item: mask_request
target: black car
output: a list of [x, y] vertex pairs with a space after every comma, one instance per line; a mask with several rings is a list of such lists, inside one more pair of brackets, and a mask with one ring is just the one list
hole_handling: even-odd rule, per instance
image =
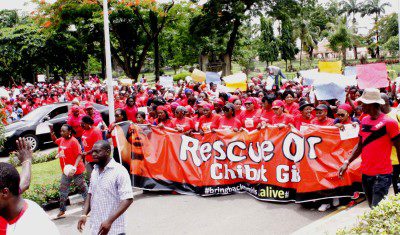
[[[58, 137], [59, 135], [61, 126], [67, 122], [68, 111], [72, 107], [72, 103], [68, 102], [64, 103], [57, 103], [43, 106], [34, 110], [22, 118], [18, 121], [8, 125], [5, 128], [5, 136], [7, 139], [1, 152], [9, 152], [16, 149], [16, 140], [20, 137], [26, 138], [28, 142], [30, 142], [32, 151], [36, 151], [41, 145], [53, 142], [51, 141], [49, 124], [53, 124], [54, 131]], [[93, 107], [100, 112], [104, 121], [108, 125], [109, 123], [109, 115], [108, 108], [109, 107], [97, 104], [93, 104]], [[83, 102], [84, 107], [85, 102]]]

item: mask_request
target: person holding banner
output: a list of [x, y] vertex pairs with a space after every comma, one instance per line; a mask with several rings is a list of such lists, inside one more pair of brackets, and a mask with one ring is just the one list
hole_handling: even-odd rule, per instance
[[311, 124], [315, 125], [324, 126], [332, 126], [334, 121], [331, 117], [330, 119], [327, 115], [328, 113], [328, 106], [324, 104], [320, 104], [315, 108], [316, 112], [316, 116], [311, 122]]
[[238, 118], [242, 123], [242, 127], [248, 130], [248, 131], [252, 131], [258, 128], [261, 121], [260, 117], [261, 113], [259, 109], [258, 108], [259, 105], [257, 99], [253, 97], [249, 97], [244, 102], [246, 110], [245, 110], [240, 114]]
[[161, 128], [167, 127], [172, 128], [173, 128], [173, 123], [172, 125], [171, 119], [169, 116], [168, 112], [168, 108], [164, 106], [158, 106], [156, 110], [157, 110], [157, 118], [154, 124]]
[[109, 125], [108, 132], [106, 137], [107, 139], [111, 138], [112, 139], [113, 149], [113, 157], [116, 162], [120, 162], [118, 149], [117, 146], [116, 134], [114, 130], [116, 126], [116, 123], [127, 121], [127, 115], [124, 109], [116, 109], [115, 112], [115, 122], [114, 122]]
[[224, 115], [222, 116], [221, 117], [218, 129], [225, 129], [232, 130], [236, 132], [238, 132], [239, 131], [241, 127], [241, 123], [235, 116], [235, 108], [233, 104], [229, 103], [228, 103], [221, 109], [224, 111]]
[[211, 104], [207, 103], [202, 105], [203, 109], [203, 116], [200, 117], [199, 122], [199, 131], [201, 135], [205, 135], [203, 134], [206, 133], [213, 131], [218, 128], [220, 124], [220, 120], [221, 116], [217, 114], [212, 113], [212, 109], [213, 107]]
[[353, 112], [353, 111], [352, 107], [348, 104], [342, 104], [338, 106], [337, 113], [336, 112], [337, 117], [334, 121], [334, 125], [339, 128], [342, 129], [343, 129], [345, 124], [360, 123], [360, 121], [352, 116]]
[[389, 188], [392, 182], [392, 174], [393, 170], [390, 156], [393, 145], [396, 149], [398, 161], [400, 158], [400, 135], [398, 123], [380, 111], [385, 102], [381, 97], [379, 90], [375, 88], [367, 88], [362, 95], [357, 101], [361, 101], [364, 113], [369, 115], [362, 120], [362, 127], [359, 134], [359, 142], [354, 148], [349, 159], [341, 166], [338, 173], [341, 178], [344, 174], [351, 162], [361, 155], [362, 161], [361, 165], [362, 177], [362, 185], [370, 207], [372, 208], [378, 205], [381, 200], [388, 194]]
[[310, 124], [313, 119], [313, 117], [311, 113], [313, 110], [313, 104], [311, 104], [306, 101], [302, 102], [300, 104], [299, 110], [302, 113], [295, 117], [295, 126], [299, 131], [301, 126], [304, 124]]
[[192, 130], [194, 129], [194, 125], [193, 120], [185, 116], [186, 112], [187, 112], [186, 108], [182, 106], [178, 106], [175, 111], [175, 118], [171, 120], [172, 124], [172, 128], [173, 128], [179, 132], [183, 133], [184, 131], [185, 135], [189, 135]]
[[272, 108], [274, 112], [274, 114], [272, 118], [271, 124], [286, 124], [284, 125], [294, 124], [294, 120], [292, 115], [285, 113], [284, 112], [284, 105], [283, 101], [279, 100], [275, 100], [272, 104]]

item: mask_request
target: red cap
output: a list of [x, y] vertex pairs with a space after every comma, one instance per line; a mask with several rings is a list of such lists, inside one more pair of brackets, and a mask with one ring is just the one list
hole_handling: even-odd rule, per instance
[[273, 108], [285, 107], [284, 106], [284, 105], [283, 101], [279, 100], [275, 100], [274, 102], [273, 100], [272, 107]]
[[85, 109], [92, 108], [93, 108], [93, 104], [90, 102], [89, 102], [85, 104]]
[[73, 112], [81, 110], [80, 109], [77, 105], [73, 105], [71, 108], [72, 113]]

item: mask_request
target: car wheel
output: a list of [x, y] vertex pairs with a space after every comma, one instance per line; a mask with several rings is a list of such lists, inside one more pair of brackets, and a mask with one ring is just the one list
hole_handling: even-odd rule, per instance
[[29, 144], [30, 144], [32, 152], [36, 151], [39, 147], [39, 142], [38, 138], [34, 135], [30, 134], [25, 135], [24, 137]]

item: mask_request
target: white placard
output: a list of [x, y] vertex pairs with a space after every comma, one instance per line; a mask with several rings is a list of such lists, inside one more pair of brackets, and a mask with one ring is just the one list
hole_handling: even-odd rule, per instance
[[160, 85], [161, 85], [166, 88], [170, 88], [173, 87], [173, 77], [169, 76], [161, 76], [160, 79]]
[[360, 127], [359, 124], [345, 124], [344, 127], [344, 131], [340, 130], [340, 136], [341, 140], [345, 140], [355, 138], [359, 136]]
[[46, 75], [37, 75], [37, 78], [38, 82], [45, 82], [46, 80]]

